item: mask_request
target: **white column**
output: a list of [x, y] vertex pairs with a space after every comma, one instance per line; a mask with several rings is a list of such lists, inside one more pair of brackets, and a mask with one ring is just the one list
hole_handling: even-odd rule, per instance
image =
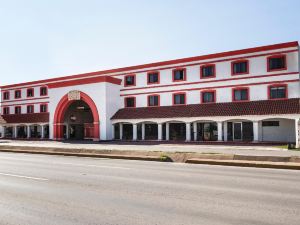
[[45, 137], [44, 130], [45, 126], [43, 125], [41, 125], [41, 138], [44, 139]]
[[222, 133], [223, 135], [222, 126], [222, 122], [217, 122], [218, 132], [218, 141], [222, 141]]
[[162, 125], [160, 122], [158, 125], [158, 140], [161, 141], [162, 139]]
[[30, 125], [28, 125], [27, 128], [27, 138], [30, 138], [31, 134], [30, 135], [31, 131], [30, 133], [31, 129], [30, 131]]
[[228, 122], [224, 122], [224, 141], [228, 141]]
[[191, 141], [191, 123], [186, 123], [186, 141]]
[[142, 123], [142, 140], [145, 140], [145, 123]]
[[0, 138], [4, 138], [4, 133], [5, 131], [3, 126], [0, 126], [0, 131], [1, 135]]
[[169, 123], [166, 123], [166, 139], [168, 142], [170, 138], [169, 131]]
[[133, 124], [133, 141], [136, 141], [137, 139], [137, 124]]
[[120, 140], [124, 139], [123, 138], [123, 124], [121, 123], [119, 124], [119, 128]]
[[194, 122], [193, 125], [193, 135], [194, 141], [197, 141], [197, 122]]
[[254, 142], [258, 142], [259, 141], [258, 132], [258, 128], [259, 130], [258, 125], [258, 121], [253, 121], [253, 140]]
[[115, 126], [116, 125], [112, 124], [112, 140], [116, 139], [115, 138]]
[[295, 148], [299, 148], [299, 128], [298, 130], [299, 127], [298, 123], [299, 125], [299, 119], [295, 119], [295, 137], [296, 135], [295, 142]]
[[13, 138], [17, 138], [17, 126], [14, 126], [13, 129]]

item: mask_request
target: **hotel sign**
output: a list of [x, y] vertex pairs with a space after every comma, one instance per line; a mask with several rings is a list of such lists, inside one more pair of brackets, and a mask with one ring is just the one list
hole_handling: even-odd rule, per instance
[[69, 101], [80, 100], [80, 91], [75, 91], [77, 90], [74, 91], [70, 91], [68, 94], [68, 99]]

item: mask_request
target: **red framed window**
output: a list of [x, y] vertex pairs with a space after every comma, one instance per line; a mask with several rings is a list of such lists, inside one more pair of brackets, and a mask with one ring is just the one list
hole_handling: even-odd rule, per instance
[[176, 68], [178, 69], [174, 69], [173, 72], [173, 82], [186, 81], [186, 69], [184, 68]]
[[47, 87], [41, 87], [40, 90], [40, 96], [47, 96], [48, 95], [48, 91]]
[[232, 101], [249, 101], [249, 88], [247, 87], [241, 87], [239, 88], [233, 88], [232, 91]]
[[136, 107], [136, 98], [134, 97], [128, 97], [124, 98], [124, 104], [126, 108], [132, 108]]
[[3, 100], [9, 100], [10, 99], [10, 95], [9, 91], [7, 91], [3, 93]]
[[286, 56], [287, 55], [272, 55], [274, 56], [269, 56], [267, 59], [267, 70], [268, 72], [275, 71], [285, 70], [287, 69]]
[[27, 97], [34, 97], [34, 89], [33, 88], [29, 88], [28, 90], [27, 88]]
[[3, 110], [3, 114], [6, 115], [10, 114], [10, 108], [8, 107], [4, 107]]
[[15, 99], [18, 99], [22, 97], [21, 94], [21, 90], [15, 90], [15, 94], [14, 92], [15, 96]]
[[135, 86], [136, 84], [136, 76], [134, 75], [128, 75], [124, 77], [124, 85], [125, 87], [130, 86]]
[[285, 84], [278, 84], [274, 85], [270, 85], [268, 88], [268, 95], [269, 99], [284, 99], [288, 98], [288, 92], [287, 85]]
[[186, 93], [173, 93], [173, 105], [185, 105], [186, 103]]
[[21, 106], [15, 106], [15, 114], [21, 114]]
[[209, 90], [207, 91], [202, 91], [201, 94], [201, 102], [204, 103], [212, 103], [216, 102], [216, 91], [214, 90]]
[[148, 106], [151, 107], [160, 106], [160, 96], [158, 95], [149, 95], [148, 98]]
[[204, 65], [200, 66], [200, 78], [203, 79], [208, 78], [212, 78], [216, 77], [216, 68], [215, 64], [207, 64], [209, 65]]
[[239, 60], [231, 62], [231, 74], [234, 75], [238, 75], [249, 74], [249, 61], [247, 60]]
[[41, 104], [40, 107], [40, 113], [46, 113], [48, 110], [48, 105], [46, 104]]
[[159, 84], [160, 82], [160, 73], [158, 71], [154, 71], [152, 72], [148, 72], [147, 75], [147, 84]]
[[34, 113], [34, 105], [28, 105], [27, 108], [27, 112], [28, 114], [33, 113]]

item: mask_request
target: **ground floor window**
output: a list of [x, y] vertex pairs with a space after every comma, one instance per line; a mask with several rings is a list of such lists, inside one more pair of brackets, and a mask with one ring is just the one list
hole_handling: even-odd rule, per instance
[[169, 126], [170, 131], [169, 129], [170, 140], [185, 140], [186, 138], [186, 124], [184, 123], [170, 123]]
[[227, 125], [227, 135], [228, 141], [253, 141], [253, 123], [251, 122], [228, 122]]
[[218, 138], [217, 123], [213, 122], [208, 122], [204, 123], [197, 123], [197, 140], [200, 141], [216, 141]]

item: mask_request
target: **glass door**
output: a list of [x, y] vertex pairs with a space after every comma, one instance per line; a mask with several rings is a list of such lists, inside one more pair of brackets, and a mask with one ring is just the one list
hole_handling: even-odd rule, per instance
[[236, 141], [241, 141], [242, 139], [242, 123], [240, 122], [236, 123], [233, 123], [233, 140]]

